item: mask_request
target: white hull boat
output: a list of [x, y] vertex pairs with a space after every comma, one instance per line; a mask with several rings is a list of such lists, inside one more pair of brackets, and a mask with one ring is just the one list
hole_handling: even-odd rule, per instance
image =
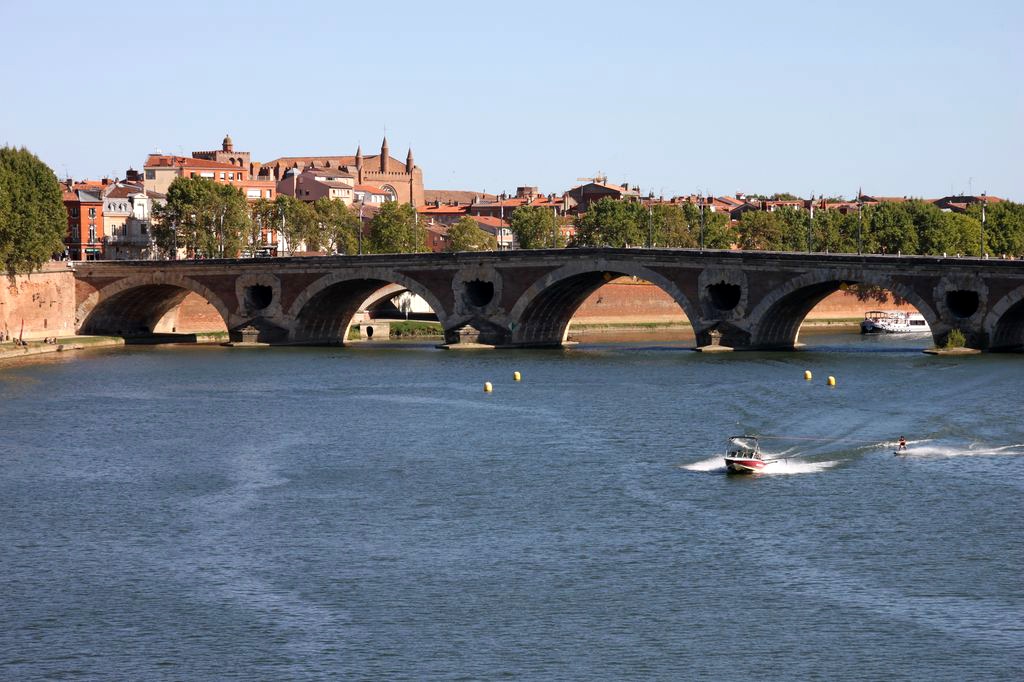
[[748, 474], [761, 472], [776, 460], [765, 460], [761, 454], [757, 437], [751, 436], [733, 436], [728, 439], [726, 453], [724, 458], [727, 473]]
[[927, 322], [921, 314], [916, 312], [894, 311], [868, 311], [861, 323], [861, 332], [865, 334], [882, 333], [926, 333], [931, 331]]

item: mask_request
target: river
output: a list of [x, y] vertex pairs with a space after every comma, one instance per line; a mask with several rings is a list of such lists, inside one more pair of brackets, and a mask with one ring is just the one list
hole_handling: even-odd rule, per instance
[[[801, 352], [703, 355], [670, 341], [586, 344], [564, 351], [442, 352], [425, 343], [370, 345], [343, 349], [144, 347], [55, 355], [34, 363], [0, 368], [0, 679], [560, 679], [713, 679], [1018, 680], [1024, 663], [1024, 432], [1021, 398], [1024, 363], [1020, 356], [931, 357], [919, 352], [929, 341], [814, 333]], [[781, 458], [774, 472], [749, 478], [723, 474], [720, 457], [727, 435], [760, 433], [764, 450]], [[900, 434], [911, 444], [908, 456], [892, 456]]]

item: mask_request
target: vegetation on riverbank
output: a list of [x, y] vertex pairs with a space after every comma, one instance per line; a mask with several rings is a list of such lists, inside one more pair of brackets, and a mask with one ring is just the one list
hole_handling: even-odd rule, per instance
[[19, 149], [5, 146], [0, 149], [0, 266], [9, 275], [31, 272], [64, 250], [63, 240], [68, 228], [68, 219], [63, 202], [61, 188], [52, 170], [37, 157], [26, 149]]
[[[380, 320], [387, 323], [390, 327], [389, 338], [399, 339], [418, 338], [443, 338], [443, 330], [439, 322], [412, 320]], [[347, 340], [361, 340], [361, 325], [351, 325]]]

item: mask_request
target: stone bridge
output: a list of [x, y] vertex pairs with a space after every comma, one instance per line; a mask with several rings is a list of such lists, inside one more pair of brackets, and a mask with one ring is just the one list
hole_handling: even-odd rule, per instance
[[939, 345], [953, 328], [961, 329], [973, 349], [1021, 351], [1024, 347], [1024, 262], [994, 259], [881, 256], [661, 249], [558, 249], [502, 252], [189, 261], [76, 262], [76, 329], [83, 334], [140, 335], [151, 333], [159, 320], [193, 291], [216, 307], [235, 340], [243, 327], [256, 327], [260, 342], [299, 344], [343, 344], [355, 313], [368, 302], [406, 289], [424, 298], [436, 313], [448, 344], [475, 343], [510, 347], [538, 347], [563, 345], [573, 313], [591, 293], [616, 276], [634, 276], [657, 285], [675, 300], [693, 325], [698, 346], [709, 344], [713, 330], [721, 333], [721, 344], [739, 349], [791, 349], [797, 344], [800, 325], [808, 312], [821, 300], [844, 285], [859, 284], [884, 288], [914, 305], [927, 320]]

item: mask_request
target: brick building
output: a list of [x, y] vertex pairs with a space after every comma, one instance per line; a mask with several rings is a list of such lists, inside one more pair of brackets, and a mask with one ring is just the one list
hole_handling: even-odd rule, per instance
[[62, 185], [62, 197], [67, 213], [68, 229], [64, 241], [69, 260], [101, 260], [104, 254], [104, 239], [103, 190], [109, 181], [105, 180], [100, 182], [90, 181], [73, 182], [69, 179]]
[[354, 156], [305, 156], [283, 157], [261, 164], [251, 164], [251, 170], [261, 179], [280, 181], [288, 170], [296, 169], [300, 172], [311, 167], [344, 172], [353, 175], [355, 185], [368, 185], [386, 193], [389, 199], [418, 206], [425, 204], [422, 173], [421, 169], [415, 165], [411, 148], [404, 163], [390, 156], [387, 140], [384, 137], [379, 155], [363, 156], [360, 146]]
[[276, 182], [265, 178], [253, 177], [248, 167], [240, 167], [235, 164], [199, 158], [157, 154], [150, 154], [144, 165], [144, 182], [146, 190], [166, 194], [171, 183], [178, 177], [199, 177], [209, 179], [220, 184], [228, 184], [239, 188], [250, 202], [262, 199], [273, 200], [276, 196]]

